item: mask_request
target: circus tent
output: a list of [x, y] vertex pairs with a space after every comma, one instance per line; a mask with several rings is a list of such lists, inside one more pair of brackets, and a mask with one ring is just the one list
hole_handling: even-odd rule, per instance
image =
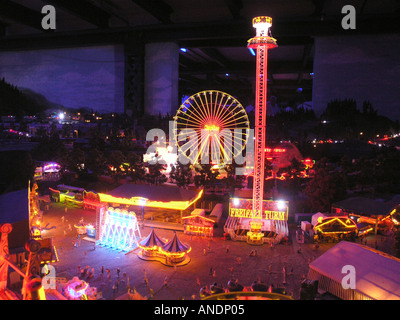
[[166, 244], [165, 243], [155, 232], [153, 228], [152, 229], [150, 233], [145, 239], [140, 242], [140, 247], [147, 248], [162, 247]]
[[174, 239], [172, 239], [162, 247], [162, 250], [166, 252], [168, 252], [172, 254], [177, 254], [186, 252], [190, 251], [191, 247], [187, 245], [182, 243], [179, 239], [176, 233], [176, 231], [173, 238]]

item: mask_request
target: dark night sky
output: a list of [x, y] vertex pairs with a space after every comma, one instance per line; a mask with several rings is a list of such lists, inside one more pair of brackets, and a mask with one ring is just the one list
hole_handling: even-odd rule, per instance
[[88, 107], [101, 112], [123, 112], [123, 51], [121, 46], [103, 46], [101, 47], [92, 47], [50, 50], [7, 52], [0, 52], [0, 76], [4, 77], [7, 82], [22, 88], [27, 88], [45, 96], [50, 101], [72, 108]]

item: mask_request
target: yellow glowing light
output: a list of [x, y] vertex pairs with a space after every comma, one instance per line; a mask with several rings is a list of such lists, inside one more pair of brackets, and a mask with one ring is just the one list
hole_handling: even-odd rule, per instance
[[265, 24], [269, 26], [269, 27], [272, 26], [272, 18], [267, 16], [260, 16], [253, 18], [252, 24], [253, 22], [253, 27], [254, 27], [259, 24]]
[[203, 220], [208, 221], [214, 223], [214, 220], [213, 220], [209, 218], [207, 218], [203, 216], [189, 215], [191, 216], [182, 217], [182, 220], [188, 219], [196, 217], [201, 217], [201, 219], [205, 219]]
[[211, 131], [219, 131], [220, 128], [218, 128], [220, 127], [214, 124], [208, 124], [206, 125], [205, 125], [204, 129]]
[[141, 206], [156, 208], [168, 209], [181, 210], [185, 210], [191, 206], [194, 203], [200, 199], [203, 193], [202, 189], [198, 194], [196, 198], [191, 201], [168, 201], [170, 202], [155, 201], [147, 199], [144, 205], [142, 200], [146, 198], [139, 197], [125, 198], [116, 197], [109, 195], [101, 193], [98, 194], [101, 202], [116, 203], [128, 205]]
[[[348, 219], [344, 222], [338, 217], [332, 219], [328, 218], [327, 221], [323, 222], [322, 221], [323, 219], [320, 220], [321, 216], [318, 220], [318, 224], [315, 226], [315, 230], [317, 230], [322, 233], [327, 234], [343, 233], [345, 234], [350, 233], [355, 229], [357, 228], [355, 224], [352, 220]], [[350, 228], [353, 230], [343, 231], [324, 231], [320, 228], [327, 224], [333, 223], [334, 221], [338, 221], [346, 228]]]

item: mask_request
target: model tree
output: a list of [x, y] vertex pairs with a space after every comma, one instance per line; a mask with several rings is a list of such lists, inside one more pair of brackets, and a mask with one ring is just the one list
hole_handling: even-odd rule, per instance
[[145, 177], [145, 168], [141, 156], [134, 152], [129, 152], [127, 155], [126, 159], [128, 164], [129, 164], [128, 172], [128, 176], [132, 179], [133, 182], [143, 181]]
[[108, 156], [107, 162], [108, 166], [108, 174], [112, 177], [113, 177], [116, 183], [119, 179], [124, 177], [126, 174], [125, 168], [123, 166], [124, 163], [126, 163], [126, 158], [122, 152], [118, 150], [113, 150]]
[[192, 171], [189, 165], [186, 165], [179, 163], [175, 166], [172, 166], [170, 174], [171, 179], [174, 181], [179, 188], [187, 188], [188, 185], [192, 183]]
[[219, 174], [218, 170], [213, 169], [213, 166], [210, 164], [203, 164], [203, 165], [195, 167], [196, 174], [194, 178], [194, 182], [197, 188], [202, 187], [206, 189], [208, 189], [216, 183], [217, 179], [217, 177]]
[[163, 174], [164, 166], [158, 162], [157, 163], [149, 165], [148, 168], [148, 172], [145, 177], [146, 177], [147, 182], [151, 184], [157, 185], [165, 183], [167, 181], [167, 177]]
[[335, 171], [331, 165], [327, 163], [327, 159], [324, 158], [317, 162], [315, 169], [315, 175], [308, 183], [305, 190], [305, 194], [309, 197], [310, 201], [310, 209], [314, 211], [318, 211], [325, 212], [330, 210], [330, 207], [333, 202], [340, 200], [344, 198], [346, 194], [345, 186], [342, 180], [340, 175]]
[[236, 170], [239, 166], [235, 164], [228, 164], [224, 169], [226, 173], [226, 177], [222, 179], [222, 181], [227, 189], [228, 189], [230, 194], [233, 196], [235, 191], [235, 189], [240, 189], [239, 190], [243, 188], [243, 184], [245, 179], [245, 175], [236, 175]]
[[106, 166], [106, 159], [103, 153], [99, 149], [95, 148], [89, 151], [86, 159], [85, 166], [87, 169], [91, 171], [93, 175], [97, 177], [105, 173], [107, 167]]

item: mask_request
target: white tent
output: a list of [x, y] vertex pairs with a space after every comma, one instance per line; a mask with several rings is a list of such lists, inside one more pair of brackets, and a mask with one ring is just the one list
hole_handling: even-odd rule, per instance
[[[315, 260], [310, 264], [308, 279], [313, 280], [318, 280], [318, 289], [334, 295], [344, 300], [400, 300], [400, 260], [394, 257], [377, 250], [351, 242], [342, 241]], [[347, 289], [343, 288], [342, 283], [343, 278], [348, 275], [348, 271], [342, 273], [343, 267], [348, 265], [353, 266], [355, 271], [355, 289]]]
[[318, 223], [318, 219], [321, 217], [324, 218], [328, 217], [326, 215], [320, 212], [317, 213], [313, 215], [312, 214], [311, 223], [313, 227]]

